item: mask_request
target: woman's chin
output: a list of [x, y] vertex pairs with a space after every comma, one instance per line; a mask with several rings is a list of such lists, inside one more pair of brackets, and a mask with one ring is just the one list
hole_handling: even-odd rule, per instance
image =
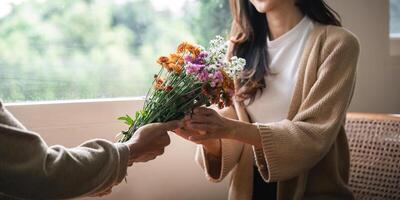
[[277, 1], [255, 0], [251, 0], [251, 2], [255, 8], [259, 13], [265, 13], [269, 12], [273, 10], [277, 7], [282, 3], [281, 1]]
[[260, 13], [268, 13], [266, 12], [271, 11], [271, 5], [267, 4], [269, 3], [264, 2], [262, 3], [258, 3], [260, 4], [255, 6], [256, 10]]

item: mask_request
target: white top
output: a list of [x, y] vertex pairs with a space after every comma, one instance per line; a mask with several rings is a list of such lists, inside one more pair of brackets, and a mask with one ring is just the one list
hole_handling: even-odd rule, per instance
[[305, 16], [298, 24], [289, 31], [271, 42], [268, 37], [268, 45], [269, 63], [270, 71], [274, 74], [266, 76], [265, 80], [267, 85], [263, 91], [262, 96], [258, 94], [254, 102], [246, 108], [253, 122], [262, 123], [267, 123], [280, 121], [286, 119], [288, 112], [294, 86], [297, 76], [297, 70], [303, 51], [306, 42], [314, 27], [312, 20]]

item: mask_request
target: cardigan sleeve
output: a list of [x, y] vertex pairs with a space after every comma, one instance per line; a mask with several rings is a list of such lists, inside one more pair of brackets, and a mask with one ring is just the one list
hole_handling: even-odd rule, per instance
[[122, 181], [126, 174], [127, 165], [129, 157], [129, 148], [124, 144], [116, 144], [103, 140], [91, 140], [75, 148], [67, 148], [58, 145], [49, 147], [38, 134], [22, 129], [20, 125], [8, 111], [0, 105], [0, 196], [2, 195], [26, 199], [63, 199], [91, 195], [102, 191]]
[[[214, 166], [210, 165], [209, 159], [202, 145], [198, 145], [198, 146], [195, 158], [196, 161], [203, 170], [204, 170], [206, 178], [210, 181], [215, 182], [219, 182], [223, 180], [236, 165], [239, 161], [243, 148], [243, 143], [237, 141], [226, 139], [221, 139], [221, 158], [219, 166]], [[218, 111], [220, 115], [230, 118], [237, 119], [236, 113], [234, 108], [231, 107], [219, 110]], [[221, 168], [212, 170], [220, 171], [220, 172], [218, 177], [212, 177], [210, 174], [211, 169], [217, 167]]]
[[347, 109], [351, 100], [355, 83], [356, 67], [358, 59], [359, 49], [359, 45], [357, 39], [352, 35], [346, 32], [338, 37], [330, 38], [327, 45], [321, 49], [321, 59], [314, 59], [320, 62], [316, 75], [316, 80], [309, 88], [308, 92], [302, 91], [302, 102], [297, 113], [292, 120], [284, 120], [279, 122], [266, 124], [258, 124], [259, 132], [262, 142], [262, 149], [253, 148], [259, 170], [266, 182], [273, 182], [286, 180], [296, 176], [310, 169], [321, 160], [331, 147], [335, 140], [340, 129], [344, 122]]

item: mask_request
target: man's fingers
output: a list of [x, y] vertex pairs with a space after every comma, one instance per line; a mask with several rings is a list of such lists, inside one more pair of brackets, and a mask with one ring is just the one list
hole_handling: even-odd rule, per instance
[[187, 139], [191, 136], [193, 135], [197, 135], [200, 134], [199, 131], [192, 129], [191, 129], [188, 127], [183, 127], [185, 128], [181, 128], [174, 130], [175, 134], [179, 135], [179, 136], [184, 138]]
[[190, 137], [190, 132], [185, 130], [181, 128], [174, 130], [174, 133], [180, 136], [181, 137], [186, 138], [184, 139], [188, 139], [189, 135]]
[[162, 149], [160, 149], [154, 152], [153, 155], [157, 156], [160, 155], [164, 154], [165, 151], [163, 147]]
[[180, 127], [181, 126], [181, 122], [179, 120], [176, 120], [167, 122], [161, 124], [162, 129], [166, 131], [171, 131], [176, 129]]
[[205, 135], [201, 135], [191, 136], [190, 135], [189, 140], [195, 142], [199, 142], [212, 139], [219, 139], [219, 137], [215, 134], [207, 134]]
[[169, 134], [166, 134], [162, 136], [160, 140], [159, 140], [161, 145], [164, 146], [168, 146], [169, 145], [171, 141], [169, 136], [167, 135]]

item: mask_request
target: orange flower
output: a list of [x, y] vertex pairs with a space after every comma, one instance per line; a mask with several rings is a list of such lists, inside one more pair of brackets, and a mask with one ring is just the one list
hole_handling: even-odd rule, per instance
[[167, 64], [169, 62], [169, 58], [165, 56], [162, 56], [158, 58], [157, 63], [163, 65], [163, 64]]
[[192, 54], [193, 54], [197, 57], [200, 53], [201, 50], [197, 47], [193, 46], [189, 46], [187, 50]]
[[189, 43], [185, 42], [184, 42], [180, 44], [179, 43], [177, 50], [178, 53], [182, 53], [186, 51], [189, 51], [190, 53], [195, 55], [195, 56], [199, 55], [201, 50], [197, 47]]
[[182, 73], [183, 69], [183, 67], [181, 65], [177, 64], [175, 64], [173, 70], [174, 70], [176, 74], [180, 75]]
[[178, 61], [179, 66], [180, 65], [184, 65], [184, 59], [182, 58], [181, 57]]
[[178, 53], [183, 53], [186, 49], [187, 51], [187, 46], [190, 45], [186, 42], [182, 42], [182, 43], [178, 45], [177, 50]]
[[162, 90], [164, 89], [163, 82], [164, 84], [164, 80], [160, 77], [156, 76], [158, 77], [155, 77], [155, 79], [154, 86], [156, 90]]
[[164, 82], [164, 80], [162, 78], [158, 77], [156, 77], [156, 81], [155, 79], [156, 84], [163, 84]]
[[175, 64], [182, 65], [184, 64], [184, 60], [182, 55], [174, 53], [172, 55], [171, 53], [169, 58], [170, 62]]
[[170, 72], [174, 71], [175, 65], [177, 65], [173, 63], [169, 63], [166, 65], [166, 69]]
[[221, 72], [223, 76], [223, 82], [222, 86], [224, 91], [234, 90], [234, 81], [227, 75], [225, 71], [221, 70]]
[[173, 54], [170, 54], [169, 58], [170, 62], [175, 63], [178, 61], [181, 56], [181, 55], [175, 53], [171, 53]]

